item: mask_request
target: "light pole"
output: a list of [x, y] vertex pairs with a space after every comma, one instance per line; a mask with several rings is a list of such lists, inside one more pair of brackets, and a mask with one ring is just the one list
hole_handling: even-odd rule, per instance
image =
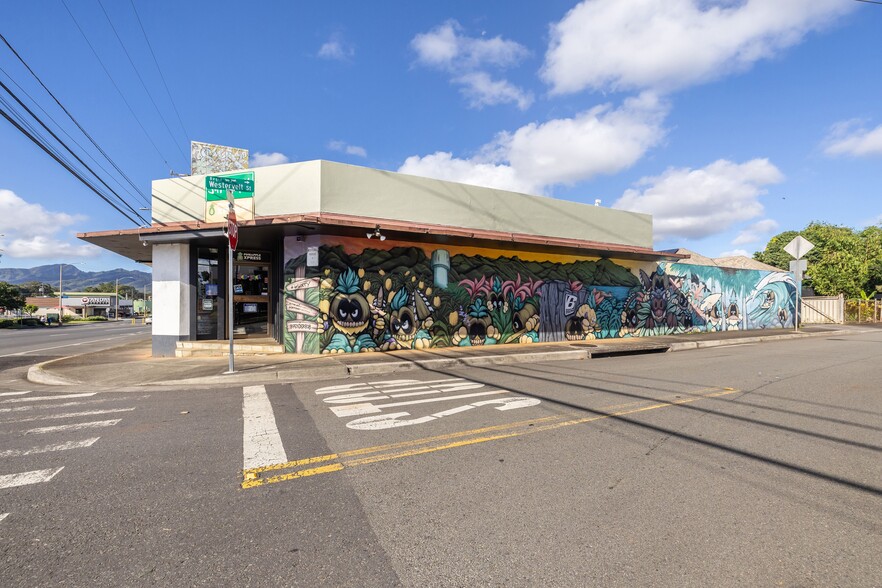
[[[62, 300], [63, 296], [62, 284], [63, 274], [63, 268], [64, 264], [60, 262], [59, 267], [59, 288], [58, 299], [59, 321], [59, 326], [63, 326], [62, 316], [63, 318], [63, 304]], [[76, 269], [76, 266], [73, 267]]]

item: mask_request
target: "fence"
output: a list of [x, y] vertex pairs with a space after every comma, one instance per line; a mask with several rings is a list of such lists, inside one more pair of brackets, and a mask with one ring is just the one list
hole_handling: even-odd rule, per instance
[[845, 319], [849, 322], [869, 322], [873, 323], [882, 322], [882, 301], [876, 300], [847, 300], [845, 306]]
[[846, 319], [845, 307], [846, 307], [845, 301], [843, 295], [838, 296], [822, 297], [818, 296], [801, 298], [801, 318], [800, 322], [803, 324], [844, 323]]

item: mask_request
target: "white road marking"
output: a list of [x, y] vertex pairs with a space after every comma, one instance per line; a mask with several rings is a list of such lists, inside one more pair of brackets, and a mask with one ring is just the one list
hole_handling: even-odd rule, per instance
[[91, 397], [98, 393], [96, 391], [91, 393], [63, 394], [62, 395], [44, 396], [21, 398], [8, 399], [0, 401], [0, 403], [4, 404], [53, 400], [64, 400], [72, 398]]
[[97, 421], [54, 426], [42, 427], [28, 430], [24, 434], [40, 434], [61, 432], [74, 431], [85, 429], [107, 427], [114, 426], [119, 423], [122, 419], [110, 419], [112, 420]]
[[280, 463], [284, 463], [288, 461], [278, 430], [272, 407], [263, 385], [243, 387], [243, 455], [244, 469], [260, 467]]
[[466, 381], [462, 378], [445, 378], [447, 379], [429, 380], [424, 381], [411, 379], [401, 380], [394, 380], [374, 382], [363, 382], [318, 388], [314, 394], [326, 394], [344, 392], [352, 392], [375, 389], [376, 388], [396, 388], [402, 386], [411, 386], [415, 385], [422, 386], [429, 384]]
[[62, 348], [66, 347], [86, 345], [107, 341], [111, 341], [122, 338], [126, 335], [120, 335], [118, 336], [110, 337], [92, 340], [83, 342], [73, 343], [55, 346], [35, 349], [15, 353], [0, 355], [0, 358], [7, 357], [19, 356]]
[[406, 420], [402, 419], [410, 414], [406, 412], [402, 412], [371, 416], [360, 418], [347, 423], [347, 428], [358, 430], [379, 430], [414, 425], [427, 423], [441, 418], [484, 406], [493, 406], [496, 410], [505, 411], [532, 406], [540, 404], [540, 399], [519, 397], [507, 397], [482, 401], [438, 412], [431, 415]]
[[31, 471], [14, 474], [0, 475], [0, 489], [22, 486], [31, 484], [48, 482], [57, 474], [64, 469], [64, 466], [57, 468]]
[[135, 411], [134, 406], [129, 408], [105, 409], [86, 411], [58, 414], [37, 416], [22, 418], [13, 418], [4, 420], [0, 420], [0, 424], [19, 423], [43, 420], [71, 418], [117, 413]]
[[11, 513], [0, 513], [0, 522], [1, 522]]
[[86, 405], [116, 401], [121, 401], [117, 398], [108, 396], [100, 399], [66, 402], [58, 404], [28, 405], [12, 407], [0, 408], [0, 413], [17, 412], [36, 410], [53, 409], [66, 407]]
[[0, 451], [0, 458], [28, 456], [27, 455], [43, 453], [89, 447], [100, 439], [100, 437], [96, 437], [79, 441], [72, 441], [59, 444], [49, 445], [19, 450], [8, 450]]
[[17, 396], [27, 394], [31, 392], [32, 391], [17, 391], [15, 392], [6, 392], [0, 393], [0, 397], [7, 396]]
[[345, 417], [379, 413], [386, 408], [445, 401], [500, 394], [511, 394], [511, 391], [502, 389], [497, 390], [443, 397], [379, 404], [368, 403], [354, 404], [343, 406], [330, 407], [337, 417]]

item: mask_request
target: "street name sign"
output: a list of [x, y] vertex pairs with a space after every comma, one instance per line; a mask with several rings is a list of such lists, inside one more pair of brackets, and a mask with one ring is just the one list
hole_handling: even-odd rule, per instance
[[232, 176], [228, 177], [222, 176], [206, 176], [206, 189], [211, 192], [225, 192], [232, 189], [235, 198], [235, 192], [253, 194], [254, 190], [254, 182], [253, 178], [245, 178]]

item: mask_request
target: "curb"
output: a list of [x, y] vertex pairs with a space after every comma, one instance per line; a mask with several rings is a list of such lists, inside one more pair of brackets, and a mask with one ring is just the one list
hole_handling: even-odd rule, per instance
[[63, 386], [82, 385], [83, 383], [79, 381], [52, 374], [46, 371], [44, 367], [58, 360], [57, 359], [30, 366], [27, 373], [27, 380], [30, 382], [44, 385], [57, 386]]
[[[675, 352], [706, 348], [779, 341], [815, 337], [824, 337], [848, 335], [864, 331], [832, 330], [823, 332], [805, 333], [775, 334], [726, 339], [714, 339], [699, 341], [681, 341], [620, 347], [599, 345], [580, 349], [565, 349], [558, 351], [542, 351], [513, 354], [464, 357], [451, 357], [405, 361], [367, 362], [347, 365], [341, 361], [328, 366], [276, 369], [260, 372], [258, 368], [225, 375], [217, 375], [143, 383], [137, 386], [156, 386], [254, 384], [261, 382], [292, 382], [335, 379], [386, 374], [423, 369], [430, 370], [555, 361], [580, 360], [621, 355], [657, 352]], [[68, 358], [57, 358], [30, 367], [27, 376], [29, 381], [39, 384], [56, 386], [87, 385], [82, 382], [51, 373], [45, 369], [55, 362]], [[96, 384], [98, 388], [112, 384]]]
[[669, 351], [673, 352], [705, 348], [710, 348], [723, 346], [740, 345], [751, 343], [758, 343], [797, 339], [818, 337], [837, 336], [854, 333], [850, 331], [838, 330], [836, 331], [831, 331], [812, 333], [802, 333], [782, 335], [769, 335], [717, 340], [673, 342], [669, 344]]

